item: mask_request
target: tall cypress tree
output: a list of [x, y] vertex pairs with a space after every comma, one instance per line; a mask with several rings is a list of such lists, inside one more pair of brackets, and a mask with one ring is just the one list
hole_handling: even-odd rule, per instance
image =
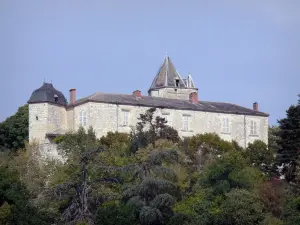
[[277, 165], [284, 165], [282, 172], [287, 180], [288, 181], [293, 181], [295, 177], [295, 169], [297, 165], [297, 159], [299, 158], [300, 148], [300, 98], [298, 104], [290, 106], [290, 107], [287, 111], [287, 117], [278, 121], [280, 128], [279, 135], [282, 139], [280, 141], [279, 139], [280, 149], [277, 156]]

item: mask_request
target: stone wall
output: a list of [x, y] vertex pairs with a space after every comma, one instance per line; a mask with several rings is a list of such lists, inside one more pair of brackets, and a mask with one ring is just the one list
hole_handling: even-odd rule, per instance
[[65, 107], [52, 104], [48, 104], [48, 125], [47, 132], [50, 133], [65, 133], [69, 128], [68, 129], [67, 117], [67, 113]]
[[168, 98], [185, 100], [189, 100], [189, 95], [193, 92], [198, 92], [197, 89], [193, 88], [160, 88], [162, 89], [152, 90], [151, 90], [149, 94], [154, 97], [159, 97]]
[[[209, 133], [214, 132], [220, 135], [220, 137], [228, 141], [235, 140], [242, 146], [244, 146], [253, 141], [259, 139], [267, 143], [268, 141], [268, 117], [249, 116], [230, 114], [193, 111], [168, 109], [157, 109], [156, 115], [162, 116], [167, 114], [169, 119], [169, 125], [177, 129], [181, 137], [188, 137], [200, 133]], [[114, 132], [116, 131], [129, 133], [132, 126], [135, 126], [138, 121], [138, 118], [140, 114], [145, 112], [148, 108], [146, 107], [133, 106], [129, 105], [117, 105], [113, 104], [89, 102], [74, 108], [74, 114], [75, 118], [74, 123], [74, 129], [76, 130], [80, 127], [79, 118], [79, 111], [87, 111], [87, 123], [85, 127], [93, 126], [98, 137], [105, 135], [110, 131]], [[223, 118], [229, 118], [230, 133], [222, 133], [222, 124]], [[256, 121], [257, 125], [257, 135], [251, 135], [250, 132], [251, 121]], [[183, 116], [188, 116], [188, 130], [183, 130]], [[128, 115], [128, 124], [125, 124], [125, 118]], [[70, 112], [69, 116], [73, 116]]]
[[29, 141], [37, 140], [40, 143], [44, 143], [46, 133], [65, 133], [69, 128], [67, 122], [67, 115], [65, 107], [52, 104], [48, 103], [37, 103], [33, 104], [29, 104]]
[[41, 140], [43, 141], [45, 138], [45, 134], [47, 133], [48, 121], [48, 103], [37, 103], [35, 104], [29, 104], [29, 141], [31, 142], [34, 140], [40, 141]]

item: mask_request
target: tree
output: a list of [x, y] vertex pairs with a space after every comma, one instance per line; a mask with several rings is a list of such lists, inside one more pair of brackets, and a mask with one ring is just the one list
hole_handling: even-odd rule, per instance
[[142, 147], [142, 148], [147, 146], [150, 142], [152, 144], [153, 148], [155, 148], [155, 144], [158, 139], [165, 139], [170, 140], [174, 142], [178, 142], [179, 140], [178, 132], [174, 129], [166, 125], [167, 121], [163, 118], [159, 116], [154, 117], [154, 114], [156, 110], [156, 108], [149, 108], [144, 114], [140, 114], [139, 118], [140, 122], [138, 122], [134, 131], [133, 130], [131, 134], [132, 146], [132, 152], [136, 152], [138, 148]]
[[129, 146], [130, 140], [130, 139], [129, 135], [125, 133], [113, 132], [109, 132], [105, 135], [107, 136], [102, 136], [99, 141], [101, 145], [107, 148], [114, 148], [112, 147], [120, 148]]
[[280, 138], [279, 142], [280, 146], [280, 150], [278, 151], [277, 158], [277, 165], [283, 167], [280, 174], [284, 175], [286, 180], [290, 182], [295, 179], [295, 169], [297, 165], [297, 159], [299, 158], [300, 146], [300, 99], [297, 105], [292, 105], [287, 111], [287, 117], [278, 121], [280, 129], [279, 134]]
[[270, 128], [269, 126], [268, 133], [268, 147], [272, 152], [277, 153], [280, 149], [280, 144], [279, 146], [280, 138], [279, 134], [280, 130], [279, 126], [271, 126]]
[[59, 139], [60, 141], [58, 149], [67, 159], [66, 164], [59, 168], [51, 181], [52, 186], [46, 190], [45, 195], [50, 199], [54, 199], [60, 203], [59, 208], [61, 212], [60, 222], [67, 224], [88, 223], [89, 225], [94, 224], [96, 211], [99, 204], [99, 198], [103, 196], [95, 196], [95, 192], [98, 192], [98, 188], [101, 184], [119, 182], [117, 179], [103, 178], [100, 174], [95, 177], [94, 173], [99, 155], [105, 150], [99, 147], [98, 139], [97, 141], [94, 130], [90, 127], [87, 132], [81, 126], [78, 131], [74, 133], [69, 133], [63, 136], [65, 137]]
[[104, 205], [99, 209], [97, 213], [96, 224], [103, 225], [131, 225], [138, 224], [138, 222], [136, 219], [135, 213], [133, 208], [121, 203], [112, 202], [114, 203], [109, 203]]
[[261, 204], [257, 195], [246, 190], [242, 189], [235, 189], [230, 192], [226, 194], [226, 200], [222, 202], [221, 210], [223, 215], [220, 215], [222, 223], [225, 224], [246, 225], [259, 224], [264, 218], [263, 208]]
[[174, 150], [159, 150], [155, 149], [145, 152], [141, 152], [139, 157], [140, 161], [134, 165], [129, 165], [127, 168], [131, 170], [133, 181], [137, 181], [132, 185], [130, 185], [124, 190], [122, 200], [124, 202], [128, 205], [135, 208], [141, 224], [164, 224], [167, 220], [173, 216], [173, 211], [171, 207], [175, 202], [176, 198], [180, 197], [180, 192], [178, 187], [172, 182], [176, 181], [176, 174], [164, 164], [178, 163], [179, 159], [178, 152]]
[[274, 159], [274, 152], [269, 149], [268, 147], [263, 141], [259, 140], [255, 140], [253, 143], [249, 143], [247, 148], [246, 151], [246, 155], [249, 157], [252, 164], [253, 165], [258, 168], [264, 172], [268, 173], [271, 169], [273, 167]]
[[24, 148], [25, 144], [25, 141], [29, 140], [28, 139], [28, 120], [29, 116], [28, 111], [28, 104], [25, 105], [21, 107], [19, 107], [17, 112], [12, 116], [6, 119], [4, 122], [0, 123], [0, 151], [10, 150], [14, 151], [21, 148]]
[[19, 174], [13, 169], [8, 166], [3, 166], [3, 164], [0, 168], [0, 214], [1, 222], [7, 221], [2, 224], [14, 224], [18, 225], [25, 224], [40, 224], [45, 225], [53, 222], [53, 217], [47, 213], [40, 211], [36, 208], [31, 205], [29, 201], [29, 195], [28, 191], [24, 185], [20, 182], [19, 178]]

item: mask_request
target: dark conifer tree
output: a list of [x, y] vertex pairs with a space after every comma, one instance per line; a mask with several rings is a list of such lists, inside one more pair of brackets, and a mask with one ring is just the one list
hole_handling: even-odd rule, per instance
[[284, 174], [287, 181], [293, 181], [295, 177], [295, 169], [297, 165], [297, 159], [299, 158], [300, 148], [300, 99], [297, 105], [292, 105], [287, 111], [287, 117], [278, 121], [280, 128], [279, 135], [281, 139], [279, 141], [280, 149], [277, 155], [277, 166], [283, 166], [281, 173]]

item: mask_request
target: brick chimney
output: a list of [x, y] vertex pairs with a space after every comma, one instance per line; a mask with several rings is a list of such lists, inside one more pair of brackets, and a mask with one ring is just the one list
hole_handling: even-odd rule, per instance
[[253, 104], [253, 110], [258, 111], [258, 104], [259, 103], [255, 102]]
[[141, 97], [142, 95], [141, 96], [141, 91], [140, 90], [136, 90], [133, 92], [133, 96], [137, 97]]
[[194, 104], [198, 103], [199, 102], [198, 97], [198, 93], [196, 92], [192, 92], [189, 96], [189, 101]]
[[74, 104], [76, 101], [76, 90], [77, 89], [73, 88], [69, 90], [70, 94], [70, 99], [69, 104]]

